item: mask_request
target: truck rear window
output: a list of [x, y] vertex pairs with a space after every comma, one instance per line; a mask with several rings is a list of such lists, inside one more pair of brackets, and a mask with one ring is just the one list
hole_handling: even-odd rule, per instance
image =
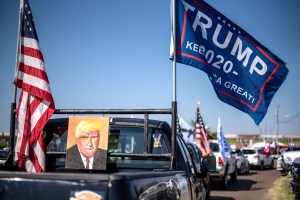
[[219, 152], [219, 145], [216, 143], [210, 143], [210, 147], [213, 153], [214, 152]]
[[[162, 130], [154, 128], [149, 128], [148, 133], [148, 146], [144, 149], [144, 127], [111, 127], [109, 132], [108, 143], [107, 169], [114, 168], [118, 169], [125, 168], [140, 168], [144, 169], [149, 168], [149, 169], [158, 168], [170, 168], [170, 161], [168, 158], [136, 157], [128, 157], [124, 156], [120, 157], [110, 156], [109, 157], [110, 153], [117, 153], [140, 154], [146, 153], [151, 154], [166, 154], [170, 153], [170, 144], [167, 144], [167, 140], [166, 135]], [[59, 134], [53, 133], [53, 137], [49, 143], [47, 147], [47, 152], [57, 152], [64, 153], [66, 150], [66, 145], [68, 130], [67, 132], [66, 128], [64, 132]], [[65, 157], [55, 158], [50, 165], [56, 165], [54, 167], [65, 167]], [[157, 143], [157, 138], [159, 140]]]

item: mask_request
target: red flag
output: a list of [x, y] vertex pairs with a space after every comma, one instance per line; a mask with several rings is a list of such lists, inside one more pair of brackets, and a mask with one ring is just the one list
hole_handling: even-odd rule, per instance
[[198, 147], [201, 152], [202, 156], [205, 156], [210, 154], [210, 150], [209, 139], [205, 129], [204, 124], [201, 113], [200, 114], [199, 102], [197, 105], [197, 113], [196, 126], [195, 141]]
[[270, 150], [271, 146], [270, 148], [270, 142], [264, 149], [263, 151], [267, 158], [270, 156]]
[[240, 149], [244, 147], [244, 144], [242, 140], [240, 138], [238, 146], [239, 148]]
[[18, 162], [18, 166], [22, 170], [30, 172], [41, 172], [45, 171], [45, 150], [42, 131], [45, 125], [52, 115], [55, 109], [54, 101], [52, 95], [48, 79], [44, 65], [44, 60], [40, 50], [39, 43], [34, 24], [33, 19], [28, 0], [21, 1], [21, 17], [19, 43], [20, 44], [18, 69], [16, 73], [15, 81], [18, 87], [22, 89], [17, 110], [16, 133], [17, 135], [15, 149], [15, 158]]

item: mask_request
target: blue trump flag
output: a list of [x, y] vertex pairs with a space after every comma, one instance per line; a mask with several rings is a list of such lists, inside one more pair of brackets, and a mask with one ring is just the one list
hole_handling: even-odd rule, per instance
[[[183, 64], [189, 65], [206, 72], [219, 99], [224, 102], [244, 112], [248, 113], [258, 126], [266, 113], [272, 98], [287, 76], [288, 72], [284, 62], [237, 25], [202, 0], [174, 0], [176, 4], [175, 15], [176, 39], [175, 43], [176, 61]], [[171, 58], [174, 58], [173, 48], [171, 46]]]
[[219, 152], [221, 153], [223, 161], [224, 161], [225, 164], [229, 158], [230, 160], [231, 155], [230, 154], [229, 146], [227, 142], [224, 134], [222, 130], [221, 122], [220, 121], [220, 116], [218, 119], [218, 126], [217, 135], [219, 148]]

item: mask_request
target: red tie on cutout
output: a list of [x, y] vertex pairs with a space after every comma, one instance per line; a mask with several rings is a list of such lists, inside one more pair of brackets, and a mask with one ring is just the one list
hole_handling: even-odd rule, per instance
[[86, 169], [89, 169], [89, 166], [90, 162], [88, 158], [86, 160]]

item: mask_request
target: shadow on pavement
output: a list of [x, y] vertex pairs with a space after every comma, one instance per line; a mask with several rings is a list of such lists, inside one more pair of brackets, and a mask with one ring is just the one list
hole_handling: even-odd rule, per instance
[[[242, 180], [237, 180], [237, 182], [233, 183], [228, 180], [228, 187], [227, 191], [247, 191], [251, 189], [252, 185], [256, 184], [257, 182], [252, 180], [244, 179]], [[221, 187], [221, 183], [219, 181], [215, 180], [213, 182], [212, 180], [211, 189], [214, 190], [224, 190]]]
[[255, 175], [258, 173], [254, 171], [251, 171], [247, 174], [239, 174], [238, 177], [240, 176], [244, 177], [248, 176]]
[[213, 196], [215, 197], [211, 197], [210, 200], [236, 200], [234, 198], [230, 197], [223, 197], [219, 196], [221, 197], [217, 196]]

